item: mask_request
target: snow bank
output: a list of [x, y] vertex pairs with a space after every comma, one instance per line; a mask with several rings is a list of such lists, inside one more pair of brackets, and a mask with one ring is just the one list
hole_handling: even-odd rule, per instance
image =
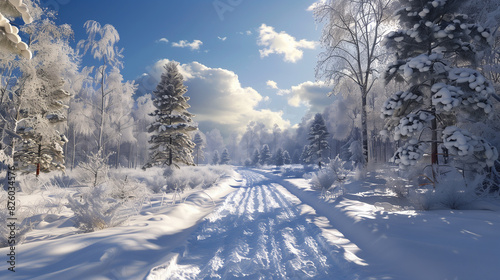
[[[186, 239], [199, 222], [208, 214], [230, 193], [241, 183], [237, 175], [233, 173], [232, 177], [227, 177], [216, 185], [201, 192], [195, 192], [183, 198], [184, 202], [173, 206], [153, 207], [153, 204], [139, 215], [131, 218], [127, 225], [85, 234], [73, 235], [54, 240], [38, 241], [21, 245], [16, 247], [17, 261], [15, 274], [5, 269], [0, 270], [0, 279], [143, 279], [151, 269], [168, 261], [170, 251], [180, 246]], [[8, 252], [8, 248], [0, 248], [0, 255], [5, 256]], [[72, 225], [62, 225], [62, 230], [67, 226]]]

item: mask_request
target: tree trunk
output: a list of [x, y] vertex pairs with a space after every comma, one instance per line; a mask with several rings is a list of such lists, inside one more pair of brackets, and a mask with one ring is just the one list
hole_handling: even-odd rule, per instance
[[41, 154], [42, 146], [40, 143], [38, 146], [38, 159], [36, 167], [36, 177], [38, 178], [40, 174], [40, 170]]
[[73, 135], [73, 153], [72, 158], [71, 169], [72, 171], [75, 165], [76, 149], [76, 133], [74, 127], [72, 131]]
[[99, 126], [98, 141], [98, 145], [97, 149], [98, 151], [102, 149], [103, 143], [104, 126], [105, 112], [105, 97], [106, 95], [104, 89], [104, 84], [105, 80], [104, 76], [105, 72], [105, 65], [103, 65], [101, 72], [101, 100], [100, 117]]
[[169, 162], [168, 166], [171, 166], [173, 162], [172, 158], [173, 154], [172, 149], [172, 137], [169, 137], [169, 145], [170, 143], [169, 150]]
[[365, 165], [366, 166], [367, 165], [369, 160], [368, 155], [368, 139], [367, 118], [367, 104], [366, 95], [363, 91], [362, 96], [362, 110], [361, 114], [362, 114], [361, 118], [362, 126], [362, 144], [363, 156], [365, 160], [364, 166]]
[[118, 142], [117, 149], [116, 162], [115, 169], [118, 169], [120, 159], [120, 155], [121, 141], [121, 136]]

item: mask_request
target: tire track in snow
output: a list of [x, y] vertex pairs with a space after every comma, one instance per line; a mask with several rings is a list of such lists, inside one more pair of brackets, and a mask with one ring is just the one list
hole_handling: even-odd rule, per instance
[[337, 260], [331, 257], [332, 248], [322, 238], [319, 230], [306, 215], [302, 215], [297, 207], [297, 202], [289, 199], [291, 195], [281, 186], [271, 182], [265, 176], [246, 170], [240, 170], [241, 174], [246, 181], [246, 185], [231, 193], [217, 210], [208, 216], [185, 246], [177, 250], [178, 256], [165, 266], [162, 274], [155, 270], [156, 279], [347, 279], [355, 279], [340, 267]]

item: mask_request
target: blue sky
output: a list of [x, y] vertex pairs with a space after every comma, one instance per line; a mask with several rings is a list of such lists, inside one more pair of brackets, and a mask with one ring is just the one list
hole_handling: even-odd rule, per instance
[[[122, 72], [126, 80], [135, 80], [145, 73], [155, 77], [160, 75], [161, 64], [168, 60], [180, 61], [186, 75], [187, 95], [192, 98], [190, 111], [200, 116], [200, 127], [205, 130], [217, 128], [224, 132], [237, 129], [252, 120], [262, 121], [271, 126], [276, 123], [283, 127], [295, 125], [309, 111], [320, 111], [329, 101], [325, 95], [328, 91], [327, 87], [314, 83], [316, 61], [321, 48], [318, 42], [321, 34], [321, 26], [316, 23], [312, 12], [307, 10], [315, 1], [269, 0], [148, 0], [144, 1], [116, 0], [54, 0], [45, 2], [58, 10], [58, 22], [71, 24], [75, 32], [75, 41], [87, 38], [83, 26], [86, 20], [95, 20], [102, 24], [112, 24], [120, 34], [119, 48], [124, 48], [124, 68]], [[211, 97], [227, 104], [212, 104], [213, 109], [202, 108]], [[209, 83], [206, 79], [220, 79]], [[237, 109], [223, 108], [234, 105]], [[215, 117], [227, 119], [224, 122]], [[210, 120], [211, 111], [214, 119]]]

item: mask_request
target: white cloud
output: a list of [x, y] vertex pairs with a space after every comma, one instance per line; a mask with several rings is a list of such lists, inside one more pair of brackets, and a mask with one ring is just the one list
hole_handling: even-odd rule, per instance
[[218, 39], [222, 41], [226, 41], [227, 37], [222, 37], [218, 36]]
[[167, 43], [169, 42], [169, 40], [165, 38], [162, 38], [160, 39], [156, 42]]
[[284, 61], [294, 63], [303, 58], [303, 53], [302, 49], [315, 49], [318, 43], [314, 41], [310, 41], [303, 39], [298, 41], [292, 36], [284, 32], [277, 33], [273, 27], [262, 24], [259, 30], [259, 37], [257, 43], [260, 47], [261, 46], [265, 48], [259, 50], [261, 57], [266, 57], [272, 54], [284, 54]]
[[298, 107], [302, 105], [307, 106], [310, 111], [317, 112], [321, 112], [333, 101], [327, 96], [331, 91], [331, 87], [321, 82], [315, 82], [307, 81], [296, 86], [292, 86], [291, 89], [280, 90], [277, 94], [287, 96], [289, 105], [294, 107]]
[[[244, 133], [247, 124], [251, 121], [261, 122], [270, 127], [277, 123], [281, 128], [286, 128], [290, 126], [290, 122], [282, 118], [283, 113], [274, 111], [267, 109], [256, 109], [257, 105], [262, 102], [268, 100], [251, 87], [242, 87], [237, 75], [233, 72], [229, 70], [218, 68], [211, 68], [197, 62], [193, 62], [186, 64], [182, 64], [179, 69], [185, 80], [185, 85], [189, 87], [186, 96], [190, 97], [189, 105], [191, 105], [190, 112], [196, 115], [194, 121], [199, 123], [201, 128], [206, 131], [217, 127], [224, 135], [228, 135], [232, 132]], [[159, 61], [154, 65], [148, 69], [149, 77], [142, 76], [138, 81], [140, 88], [144, 89], [149, 84], [145, 91], [149, 91], [153, 90], [158, 82], [163, 71], [163, 67], [169, 60], [165, 59]]]
[[190, 43], [186, 40], [182, 40], [178, 42], [173, 42], [172, 45], [174, 47], [187, 48], [187, 47], [191, 49], [192, 50], [199, 50], [201, 45], [203, 44], [203, 42], [199, 40], [194, 40], [194, 41]]
[[268, 87], [272, 88], [273, 89], [278, 89], [277, 83], [274, 81], [270, 80], [269, 79], [266, 83]]
[[307, 9], [307, 11], [313, 11], [318, 7], [322, 5], [326, 4], [326, 0], [319, 0], [310, 5]]

